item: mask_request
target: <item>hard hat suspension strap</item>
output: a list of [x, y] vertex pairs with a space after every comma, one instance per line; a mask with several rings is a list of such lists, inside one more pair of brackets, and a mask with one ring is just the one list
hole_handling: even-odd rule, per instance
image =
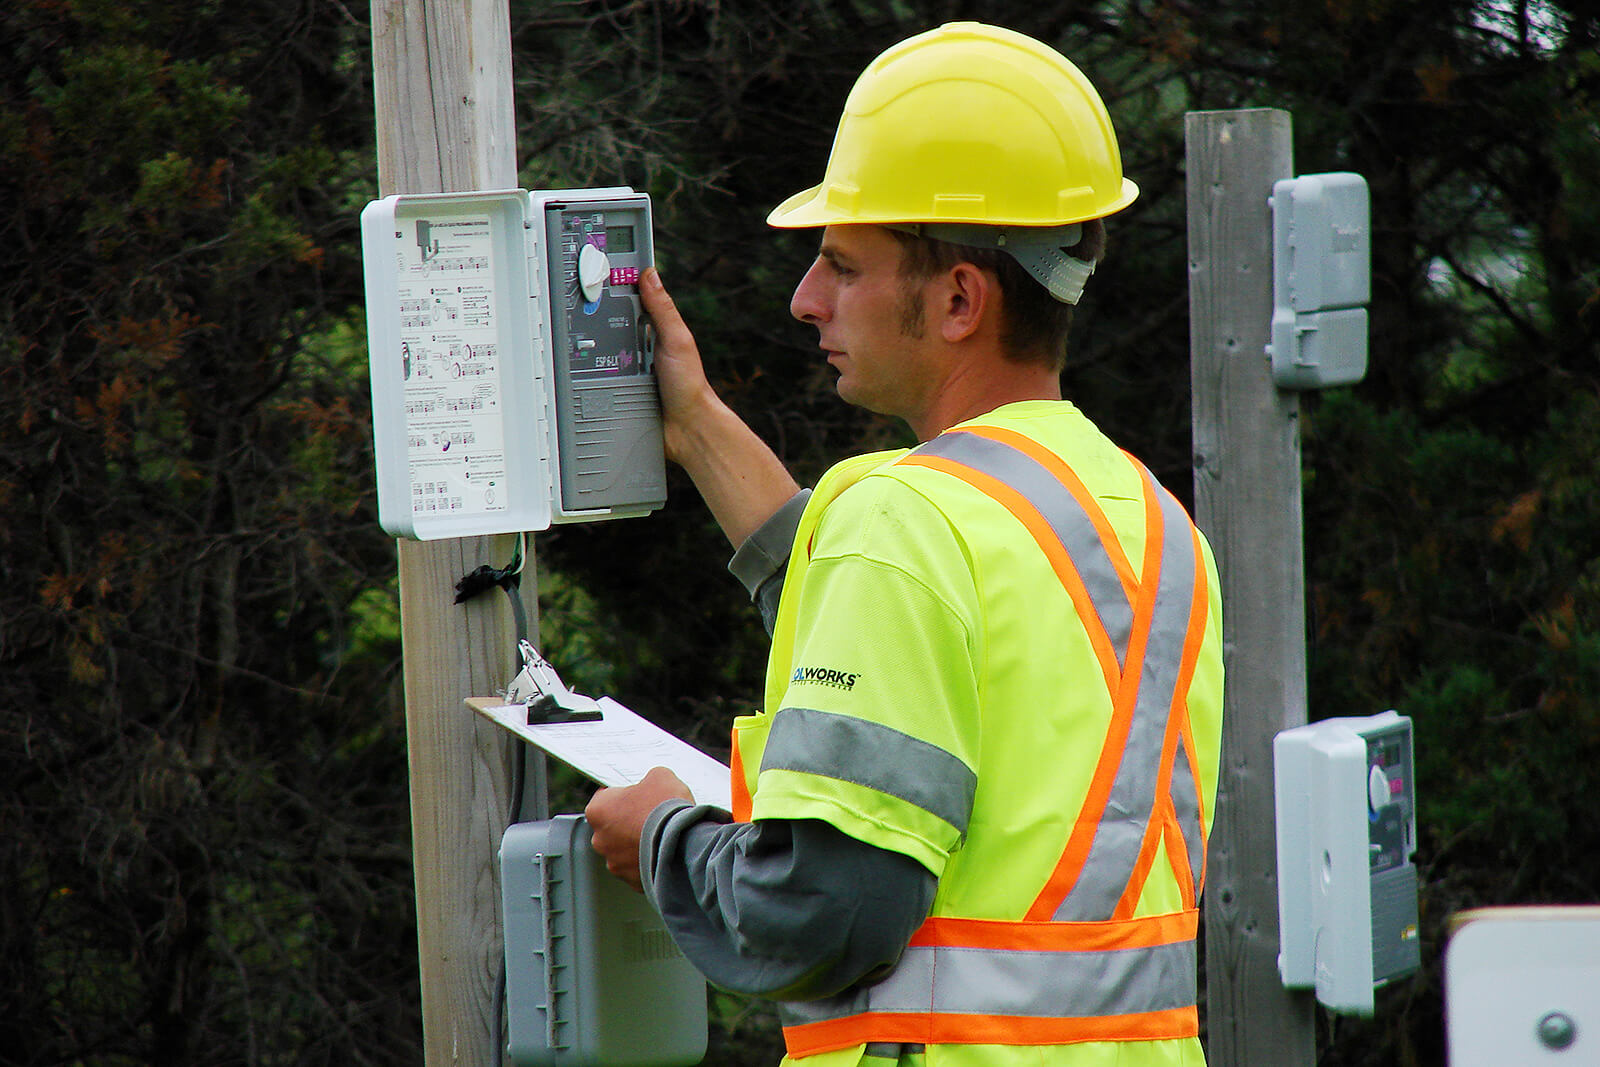
[[888, 228], [965, 247], [1001, 250], [1010, 255], [1058, 301], [1075, 305], [1081, 297], [1087, 281], [1094, 271], [1095, 264], [1068, 254], [1067, 249], [1077, 245], [1082, 235], [1082, 224], [1043, 227], [999, 226], [965, 223], [888, 223]]

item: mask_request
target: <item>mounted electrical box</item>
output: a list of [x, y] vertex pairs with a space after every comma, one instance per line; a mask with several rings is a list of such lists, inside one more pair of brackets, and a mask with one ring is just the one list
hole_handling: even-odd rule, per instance
[[1319, 1001], [1336, 1012], [1369, 1015], [1374, 1011], [1373, 989], [1419, 969], [1418, 876], [1412, 860], [1416, 846], [1416, 803], [1411, 720], [1389, 711], [1371, 717], [1330, 719], [1281, 732], [1274, 739], [1275, 791], [1280, 943], [1279, 970], [1285, 987], [1314, 989]]
[[1454, 1067], [1504, 1067], [1508, 1065], [1576, 1065], [1600, 1063], [1600, 906], [1524, 906], [1474, 909], [1450, 917], [1451, 932], [1445, 956], [1445, 1003], [1449, 1063]]
[[553, 523], [648, 514], [665, 503], [666, 488], [659, 402], [653, 371], [652, 334], [638, 294], [639, 275], [654, 262], [649, 196], [619, 188], [537, 191], [512, 190], [390, 196], [369, 204], [361, 216], [380, 521], [388, 533], [420, 540], [545, 529]]
[[510, 1061], [520, 1067], [685, 1067], [704, 1058], [708, 1041], [707, 982], [679, 951], [648, 900], [609, 873], [589, 843], [592, 832], [582, 816], [562, 815], [546, 821], [515, 823], [504, 832], [500, 849]]
[[1270, 202], [1273, 220], [1273, 272], [1274, 306], [1268, 350], [1274, 382], [1282, 389], [1307, 390], [1360, 382], [1367, 368], [1371, 244], [1369, 191], [1365, 179], [1353, 172], [1303, 175], [1275, 182]]

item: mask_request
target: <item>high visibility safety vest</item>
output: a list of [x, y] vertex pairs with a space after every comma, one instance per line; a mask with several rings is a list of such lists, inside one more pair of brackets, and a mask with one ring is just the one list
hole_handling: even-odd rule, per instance
[[[837, 466], [818, 484], [797, 532], [775, 628], [764, 712], [735, 721], [733, 760], [734, 817], [824, 818], [861, 839], [914, 856], [940, 877], [933, 911], [887, 978], [831, 998], [780, 1005], [789, 1056], [804, 1057], [866, 1044], [1064, 1046], [1090, 1042], [1190, 1042], [1198, 1034], [1196, 932], [1220, 742], [1221, 668], [1220, 608], [1210, 551], [1182, 508], [1137, 461], [1112, 447], [1069, 403], [1029, 402], [962, 424], [914, 450], [859, 457]], [[869, 618], [822, 619], [842, 603]]]

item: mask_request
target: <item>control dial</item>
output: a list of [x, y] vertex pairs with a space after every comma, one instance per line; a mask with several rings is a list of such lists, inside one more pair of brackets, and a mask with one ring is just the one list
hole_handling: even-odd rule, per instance
[[577, 267], [579, 285], [586, 303], [592, 304], [598, 300], [610, 274], [610, 264], [607, 255], [593, 244], [585, 243], [580, 250]]

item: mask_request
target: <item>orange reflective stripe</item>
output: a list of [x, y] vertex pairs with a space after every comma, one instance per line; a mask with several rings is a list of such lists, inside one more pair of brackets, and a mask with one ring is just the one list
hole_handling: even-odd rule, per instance
[[1198, 530], [1190, 529], [1195, 559], [1194, 587], [1182, 655], [1163, 743], [1157, 783], [1156, 801], [1133, 875], [1113, 914], [1113, 918], [1131, 917], [1154, 864], [1157, 842], [1165, 842], [1168, 862], [1178, 882], [1183, 906], [1193, 907], [1199, 895], [1188, 847], [1171, 795], [1171, 782], [1180, 738], [1196, 790], [1198, 830], [1202, 843], [1205, 836], [1199, 769], [1187, 709], [1187, 698], [1203, 643], [1209, 611], [1208, 584]]
[[[1198, 879], [1193, 870], [1194, 857], [1189, 854], [1185, 838], [1184, 861], [1180, 864], [1174, 858], [1173, 867], [1186, 891], [1185, 902], [1191, 904], [1198, 899], [1203, 884], [1206, 840], [1205, 801], [1196, 747], [1188, 710], [1188, 699], [1209, 620], [1209, 586], [1203, 550], [1198, 530], [1191, 528], [1195, 565], [1195, 587], [1190, 618], [1177, 684], [1175, 688], [1173, 713], [1194, 788], [1196, 829], [1200, 850]], [[1171, 770], [1169, 766], [1165, 771], [1170, 788]], [[1172, 829], [1181, 835], [1181, 827], [1175, 824]]]
[[[1198, 1012], [1195, 1006], [1143, 1013], [1069, 1018], [977, 1015], [946, 1013], [881, 1013], [870, 1016], [871, 1041], [931, 1044], [1065, 1044], [1092, 1041], [1153, 1041], [1198, 1037]], [[844, 1048], [870, 1040], [862, 1035], [861, 1017], [786, 1026], [783, 1032], [789, 1056], [799, 1057]]]
[[750, 822], [753, 803], [740, 750], [738, 730], [734, 730], [732, 737], [730, 760], [731, 796], [731, 815], [736, 822]]
[[1208, 585], [1197, 531], [1191, 531], [1196, 559], [1194, 592], [1172, 707], [1164, 739], [1157, 785], [1157, 802], [1147, 829], [1134, 874], [1113, 914], [1114, 918], [1131, 917], [1154, 864], [1157, 841], [1165, 843], [1168, 862], [1179, 884], [1181, 899], [1185, 907], [1193, 907], [1199, 895], [1187, 844], [1171, 796], [1171, 780], [1180, 739], [1196, 790], [1200, 838], [1204, 841], [1203, 801], [1199, 791], [1200, 777], [1187, 710], [1187, 697], [1203, 641], [1208, 611]]
[[[1176, 875], [1179, 871], [1179, 865], [1172, 854], [1169, 830], [1176, 829], [1175, 814], [1169, 797], [1165, 791], [1169, 781], [1168, 760], [1177, 754], [1163, 747], [1163, 768], [1157, 795], [1141, 844], [1140, 852], [1133, 873], [1113, 911], [1113, 919], [1128, 918], [1132, 916], [1154, 863], [1158, 843], [1166, 843], [1168, 847], [1168, 858]], [[1185, 893], [1182, 898], [1186, 907], [1192, 903]]]
[[[1195, 741], [1188, 709], [1188, 697], [1209, 622], [1210, 606], [1209, 580], [1200, 534], [1197, 528], [1191, 528], [1196, 563], [1194, 605], [1186, 641], [1178, 692], [1183, 698], [1177, 709], [1182, 714], [1179, 728], [1195, 791], [1199, 839], [1203, 846], [1208, 838], [1204, 792]], [[1207, 849], [1201, 847], [1200, 874], [1194, 885], [1194, 897], [1196, 901], [1204, 887]]]
[[1170, 798], [1166, 797], [1164, 801], [1165, 818], [1163, 822], [1163, 832], [1168, 857], [1175, 877], [1179, 884], [1180, 898], [1185, 906], [1193, 906], [1198, 898], [1187, 841], [1184, 836]]
[[[1171, 713], [1164, 742], [1157, 797], [1161, 815], [1160, 833], [1167, 849], [1167, 858], [1179, 886], [1182, 901], [1186, 907], [1193, 906], [1199, 895], [1204, 867], [1204, 799], [1200, 786], [1201, 780], [1187, 705], [1187, 695], [1191, 687], [1209, 616], [1208, 584], [1198, 532], [1191, 530], [1196, 560], [1193, 598]], [[1194, 815], [1201, 848], [1199, 875], [1194, 871], [1194, 860], [1172, 799], [1171, 784], [1180, 740], [1195, 790], [1196, 809]], [[1153, 862], [1154, 834], [1149, 833], [1145, 841], [1151, 854], [1148, 859], [1141, 853], [1141, 866], [1119, 906], [1118, 914], [1131, 915]]]
[[1024, 435], [1004, 428], [975, 426], [960, 431], [1006, 444], [1031, 458], [1050, 473], [1071, 492], [1090, 519], [1117, 574], [1129, 601], [1133, 601], [1138, 587], [1131, 565], [1109, 520], [1074, 470], [1057, 455]]
[[901, 465], [916, 465], [940, 471], [966, 482], [1006, 507], [1024, 526], [1037, 543], [1072, 600], [1084, 625], [1109, 690], [1115, 691], [1116, 680], [1120, 673], [1116, 652], [1103, 625], [1099, 623], [1098, 612], [1073, 562], [1037, 508], [1022, 494], [1003, 482], [968, 466], [936, 456], [913, 453], [899, 461]]
[[928, 918], [909, 941], [912, 946], [970, 947], [1014, 951], [1065, 951], [1086, 952], [1146, 948], [1192, 940], [1198, 935], [1199, 910], [1191, 908], [1184, 911], [1129, 919], [1088, 922], [1049, 921], [1041, 922], [938, 917]]
[[1197, 902], [1204, 890], [1209, 850], [1204, 846], [1208, 843], [1209, 835], [1206, 823], [1205, 801], [1191, 727], [1186, 713], [1182, 726], [1185, 754], [1190, 767], [1192, 781], [1195, 783], [1196, 803], [1196, 814], [1199, 825], [1200, 840], [1202, 844], [1198, 877], [1194, 878], [1193, 890], [1194, 898]]
[[1085, 802], [1076, 819], [1064, 853], [1026, 916], [1031, 921], [1051, 918], [1075, 885], [1086, 862], [1121, 765], [1127, 738], [1132, 726], [1157, 592], [1163, 542], [1164, 522], [1150, 482], [1141, 475], [1145, 508], [1145, 550], [1134, 608], [1134, 620], [1121, 677], [1113, 686], [1113, 714]]
[[1167, 1036], [1148, 1027], [1153, 1019], [1181, 1020], [1195, 1009], [1197, 909], [1125, 921], [1037, 923], [953, 918], [931, 918], [909, 944], [897, 967], [881, 981], [862, 986], [833, 999], [779, 1005], [792, 1050], [847, 1046], [865, 1041], [911, 1040], [906, 1033], [929, 1035], [925, 1040], [946, 1043], [978, 1042], [1016, 1045], [1104, 1039], [1132, 1040]]

